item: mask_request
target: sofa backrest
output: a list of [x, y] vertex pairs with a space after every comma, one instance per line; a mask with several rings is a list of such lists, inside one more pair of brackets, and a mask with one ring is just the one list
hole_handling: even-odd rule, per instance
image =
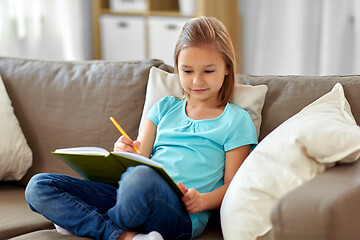
[[63, 173], [78, 176], [74, 171], [54, 156], [51, 152], [58, 148], [85, 146], [99, 146], [111, 151], [114, 143], [121, 135], [108, 118], [112, 115], [132, 138], [136, 138], [144, 101], [149, 71], [152, 66], [160, 67], [166, 71], [167, 67], [159, 60], [151, 60], [139, 62], [92, 61], [77, 62], [29, 60], [12, 58], [0, 58], [0, 74], [3, 80], [21, 127], [33, 154], [33, 165], [21, 183], [26, 184], [32, 175], [39, 172], [46, 172]]
[[[112, 115], [132, 138], [136, 138], [141, 115], [144, 102], [149, 71], [153, 65], [171, 73], [172, 68], [157, 60], [151, 60], [139, 62], [92, 61], [78, 62], [70, 62], [31, 60], [0, 57], [0, 73], [13, 105], [15, 113], [30, 147], [33, 152], [34, 161], [32, 167], [21, 182], [25, 185], [32, 175], [39, 172], [48, 172], [61, 173], [78, 176], [74, 171], [50, 153], [58, 148], [85, 146], [97, 146], [112, 150], [114, 143], [120, 135], [108, 118]], [[321, 77], [299, 76], [259, 76], [237, 75], [239, 81], [245, 84], [255, 85], [266, 84], [269, 88], [262, 113], [262, 122], [260, 136], [260, 140], [282, 123], [313, 101], [330, 91], [336, 82], [340, 82], [343, 86], [354, 116], [358, 124], [360, 123], [360, 76], [335, 76]]]
[[312, 102], [330, 91], [337, 82], [341, 83], [344, 89], [346, 98], [350, 104], [353, 115], [358, 125], [360, 124], [360, 76], [356, 75], [357, 76], [265, 76], [239, 75], [239, 81], [245, 84], [255, 85], [266, 84], [268, 87], [268, 92], [266, 96], [264, 107], [262, 113], [262, 122], [259, 139], [262, 139], [283, 122], [300, 111], [303, 108]]

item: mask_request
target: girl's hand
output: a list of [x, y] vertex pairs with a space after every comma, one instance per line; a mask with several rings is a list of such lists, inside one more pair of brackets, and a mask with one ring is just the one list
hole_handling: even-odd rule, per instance
[[203, 199], [201, 194], [196, 190], [191, 188], [189, 189], [186, 188], [183, 183], [179, 182], [178, 184], [177, 182], [178, 187], [183, 191], [184, 195], [182, 198], [183, 203], [188, 212], [192, 214], [205, 210], [205, 207]]
[[137, 153], [133, 146], [135, 146], [139, 148], [140, 144], [140, 142], [138, 141], [132, 141], [126, 137], [125, 136], [121, 136], [114, 145], [114, 152], [126, 152]]

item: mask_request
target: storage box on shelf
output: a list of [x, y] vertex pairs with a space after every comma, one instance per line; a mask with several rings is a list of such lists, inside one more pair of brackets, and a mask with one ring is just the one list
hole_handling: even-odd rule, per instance
[[183, 25], [190, 19], [186, 17], [173, 17], [153, 16], [148, 17], [149, 37], [149, 58], [161, 59], [167, 64], [172, 66], [174, 61], [173, 60], [173, 54], [175, 46]]
[[[146, 59], [145, 22], [145, 16], [129, 16], [115, 15], [105, 14], [100, 16], [101, 44], [102, 51], [102, 55], [103, 59], [110, 60], [129, 61]], [[137, 46], [135, 47], [129, 48], [129, 46]]]
[[126, 0], [110, 0], [110, 9], [111, 9], [115, 11], [145, 11], [146, 9], [146, 0], [130, 0], [132, 1]]
[[[93, 49], [94, 59], [101, 59], [122, 60], [130, 55], [136, 58], [128, 58], [125, 60], [140, 60], [154, 58], [159, 58], [164, 59], [166, 63], [172, 64], [172, 59], [173, 49], [169, 52], [168, 48], [175, 45], [176, 38], [174, 36], [176, 32], [177, 36], [180, 31], [172, 29], [174, 26], [178, 27], [192, 17], [201, 16], [214, 16], [223, 22], [228, 29], [232, 38], [237, 56], [239, 69], [241, 73], [242, 59], [242, 51], [240, 41], [241, 26], [238, 11], [238, 0], [225, 0], [221, 1], [215, 0], [191, 0], [196, 3], [194, 15], [189, 11], [183, 11], [183, 6], [180, 12], [180, 0], [135, 0], [131, 1], [119, 0], [93, 0]], [[134, 34], [133, 30], [129, 29], [121, 29], [121, 25], [114, 29], [113, 35], [108, 37], [103, 36], [109, 29], [102, 30], [106, 18], [100, 18], [103, 14], [118, 16], [132, 16], [143, 17], [145, 20], [143, 35], [145, 36], [135, 35], [143, 38], [145, 42], [145, 50], [142, 54], [136, 53], [136, 54], [124, 52], [124, 50], [139, 51], [142, 47], [133, 41], [129, 42], [124, 38], [116, 35], [123, 31], [129, 31]], [[172, 39], [160, 52], [158, 49], [160, 44], [157, 39], [167, 38]], [[153, 30], [152, 26], [157, 24], [157, 22], [160, 18], [153, 17], [164, 17], [160, 20], [165, 22], [162, 25], [166, 27], [162, 29]], [[165, 35], [154, 37], [153, 31]], [[107, 49], [111, 49], [112, 53], [110, 54], [111, 58], [108, 58], [109, 54]], [[104, 46], [113, 43], [116, 49], [112, 46], [106, 47]], [[121, 48], [119, 44], [124, 44]], [[166, 26], [172, 26], [167, 29]], [[158, 46], [152, 46], [157, 43]], [[141, 59], [142, 55], [146, 56]], [[135, 40], [135, 36], [131, 38]]]

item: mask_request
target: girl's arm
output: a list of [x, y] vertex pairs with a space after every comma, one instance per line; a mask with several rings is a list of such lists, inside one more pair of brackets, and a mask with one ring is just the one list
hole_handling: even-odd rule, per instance
[[150, 157], [155, 139], [156, 135], [156, 127], [153, 123], [153, 122], [146, 118], [143, 124], [140, 135], [136, 141], [132, 141], [127, 138], [123, 136], [120, 137], [114, 145], [114, 151], [121, 152], [129, 152], [136, 153], [136, 152], [133, 147], [134, 146], [138, 147], [141, 155], [146, 157]]
[[226, 153], [225, 162], [224, 185], [217, 189], [209, 193], [200, 194], [199, 192], [194, 189], [187, 189], [182, 183], [178, 183], [178, 185], [185, 194], [182, 198], [184, 204], [189, 213], [196, 213], [201, 211], [219, 208], [221, 205], [223, 198], [230, 183], [237, 171], [245, 159], [248, 155], [250, 150], [250, 145], [246, 145], [231, 150]]
[[138, 138], [138, 141], [141, 142], [140, 149], [139, 147], [140, 154], [144, 156], [149, 158], [151, 156], [153, 149], [153, 147], [155, 140], [157, 128], [153, 122], [147, 118], [146, 118], [141, 129], [141, 133]]

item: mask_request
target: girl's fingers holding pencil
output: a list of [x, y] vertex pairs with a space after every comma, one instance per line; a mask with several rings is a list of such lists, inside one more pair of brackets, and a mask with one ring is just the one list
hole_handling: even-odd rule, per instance
[[114, 151], [117, 152], [131, 152], [136, 153], [136, 152], [133, 147], [134, 143], [126, 137], [124, 136], [122, 136], [115, 142], [114, 147]]
[[139, 148], [140, 148], [140, 141], [135, 140], [134, 142], [133, 140], [133, 146]]
[[123, 135], [119, 137], [118, 141], [122, 142], [122, 143], [130, 145], [130, 143], [131, 145], [133, 141], [126, 137], [126, 136]]

